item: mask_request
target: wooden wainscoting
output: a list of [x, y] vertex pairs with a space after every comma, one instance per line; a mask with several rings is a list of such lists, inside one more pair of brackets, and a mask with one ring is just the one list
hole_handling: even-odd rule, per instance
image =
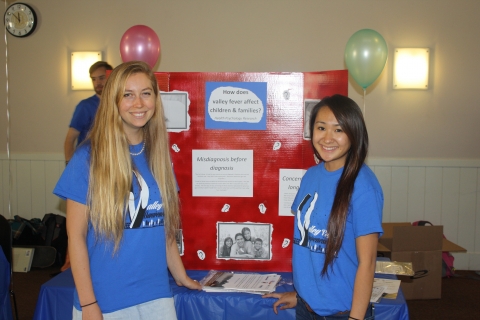
[[35, 217], [42, 218], [45, 213], [50, 213], [65, 214], [65, 202], [60, 200], [57, 196], [53, 195], [52, 191], [65, 166], [65, 163], [63, 154], [10, 154], [10, 161], [5, 154], [1, 154], [0, 159], [1, 163], [0, 174], [2, 181], [0, 188], [0, 213], [7, 217], [17, 215], [30, 219]]
[[[383, 188], [385, 200], [383, 221], [388, 222], [397, 222], [427, 220], [436, 225], [444, 225], [444, 234], [448, 239], [467, 249], [467, 253], [455, 254], [455, 268], [465, 270], [480, 270], [480, 160], [404, 159], [376, 159], [372, 158], [367, 160], [368, 165], [373, 169]], [[0, 175], [2, 182], [0, 189], [0, 213], [7, 217], [17, 215], [27, 218], [42, 217], [46, 212], [65, 214], [65, 203], [51, 193], [65, 166], [62, 154], [11, 154], [10, 161], [5, 154], [0, 154]]]
[[467, 253], [454, 254], [455, 258], [455, 268], [463, 270], [480, 270], [480, 160], [405, 159], [368, 159], [368, 163], [377, 176], [383, 188], [385, 200], [383, 218], [384, 222], [411, 222], [419, 220], [426, 220], [438, 225], [444, 225], [444, 235], [450, 240], [467, 249]]

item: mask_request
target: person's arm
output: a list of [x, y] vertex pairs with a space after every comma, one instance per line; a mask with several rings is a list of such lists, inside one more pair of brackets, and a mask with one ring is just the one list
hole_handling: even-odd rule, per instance
[[236, 243], [232, 246], [231, 250], [230, 257], [239, 257], [243, 258], [248, 257], [253, 258], [254, 256], [254, 254], [252, 252], [251, 247], [249, 252], [248, 249], [248, 248], [245, 244], [243, 248], [242, 249], [246, 252], [244, 253], [239, 253], [240, 249]]
[[84, 320], [89, 319], [103, 319], [103, 317], [95, 296], [92, 283], [89, 263], [89, 259], [86, 242], [88, 226], [88, 211], [87, 206], [69, 199], [68, 198], [66, 203], [67, 211], [67, 223], [68, 245], [72, 272], [79, 299], [80, 305], [85, 307], [82, 308], [82, 316]]
[[75, 149], [75, 143], [80, 133], [79, 131], [74, 128], [70, 127], [68, 130], [65, 140], [64, 145], [64, 149], [65, 161], [68, 162], [72, 157], [74, 153]]
[[282, 310], [296, 307], [297, 303], [296, 291], [289, 291], [291, 292], [277, 293], [271, 293], [263, 295], [262, 298], [275, 298], [279, 299], [273, 304], [273, 307], [275, 314], [279, 314], [277, 308], [279, 307], [280, 310]]
[[191, 279], [186, 273], [183, 263], [181, 259], [175, 239], [167, 239], [166, 249], [167, 259], [167, 265], [175, 281], [178, 286], [184, 286], [190, 289], [202, 290], [202, 287], [198, 281]]
[[230, 257], [239, 257], [240, 255], [238, 253], [238, 245], [235, 243], [234, 243], [231, 248], [230, 255]]
[[372, 291], [376, 260], [378, 237], [378, 233], [373, 233], [364, 236], [356, 237], [356, 243], [357, 255], [359, 263], [355, 279], [352, 305], [350, 315], [353, 318], [360, 319], [364, 319], [367, 308], [369, 304]]

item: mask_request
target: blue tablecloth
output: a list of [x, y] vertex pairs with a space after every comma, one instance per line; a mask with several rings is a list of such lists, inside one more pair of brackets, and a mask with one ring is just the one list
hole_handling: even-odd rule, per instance
[[11, 306], [9, 289], [10, 287], [10, 280], [11, 274], [10, 265], [7, 260], [2, 249], [0, 247], [0, 320], [9, 320], [13, 319], [12, 311]]
[[[272, 298], [264, 299], [259, 295], [244, 293], [218, 293], [199, 291], [193, 291], [177, 286], [171, 277], [170, 282], [174, 295], [176, 309], [179, 320], [221, 320], [225, 319], [232, 320], [295, 320], [295, 309], [280, 310], [277, 316], [273, 311], [272, 305], [277, 300]], [[60, 320], [71, 319], [73, 300], [74, 284], [70, 268], [42, 285], [39, 296], [33, 320]], [[382, 299], [380, 303], [377, 302], [375, 311], [377, 320], [409, 320], [408, 309], [401, 289], [395, 300]], [[276, 292], [284, 292], [293, 290], [291, 273], [279, 273], [282, 277], [280, 284], [277, 288]], [[209, 271], [188, 270], [188, 274], [192, 279], [201, 280]], [[390, 278], [394, 280], [395, 276], [385, 275], [376, 275], [376, 277]]]

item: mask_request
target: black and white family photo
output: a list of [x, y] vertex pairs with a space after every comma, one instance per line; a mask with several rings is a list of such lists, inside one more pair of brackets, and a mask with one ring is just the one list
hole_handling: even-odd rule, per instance
[[303, 132], [304, 139], [308, 140], [312, 139], [309, 131], [309, 127], [310, 115], [312, 110], [314, 106], [320, 102], [322, 100], [314, 99], [305, 99], [304, 102], [304, 134]]
[[271, 260], [271, 238], [273, 229], [271, 224], [259, 223], [235, 223], [217, 222], [217, 259], [243, 259], [266, 260]]
[[175, 236], [176, 242], [180, 256], [183, 256], [184, 254], [184, 248], [183, 235], [183, 231], [182, 229], [178, 229], [176, 232]]

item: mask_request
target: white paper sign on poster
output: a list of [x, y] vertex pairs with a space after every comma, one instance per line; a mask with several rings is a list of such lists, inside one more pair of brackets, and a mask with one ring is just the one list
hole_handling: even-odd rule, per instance
[[167, 131], [172, 132], [180, 132], [189, 130], [190, 126], [190, 117], [188, 113], [189, 109], [190, 103], [188, 92], [174, 90], [170, 92], [161, 92], [161, 98], [164, 110], [166, 121]]
[[279, 216], [294, 216], [291, 211], [291, 206], [299, 188], [301, 180], [306, 170], [300, 169], [280, 169], [279, 174], [279, 203], [278, 207], [279, 212]]
[[205, 113], [205, 129], [211, 129], [236, 130], [266, 130], [267, 107], [267, 82], [206, 82], [205, 89], [206, 104]]
[[201, 196], [210, 197], [253, 197], [253, 150], [192, 150], [192, 195], [197, 197]]

